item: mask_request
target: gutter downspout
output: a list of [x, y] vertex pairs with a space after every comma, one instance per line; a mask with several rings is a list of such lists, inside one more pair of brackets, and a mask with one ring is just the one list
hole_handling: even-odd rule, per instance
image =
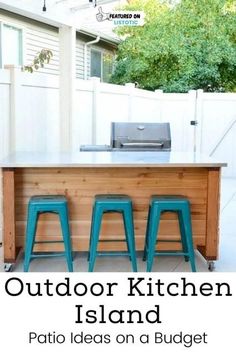
[[100, 36], [97, 36], [97, 38], [95, 40], [85, 43], [84, 48], [84, 80], [87, 80], [87, 75], [88, 77], [87, 72], [87, 49], [89, 45], [90, 47], [90, 45], [98, 43], [100, 40]]

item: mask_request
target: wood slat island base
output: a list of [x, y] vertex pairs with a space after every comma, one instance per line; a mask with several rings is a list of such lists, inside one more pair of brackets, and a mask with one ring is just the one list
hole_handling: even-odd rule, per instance
[[[39, 165], [26, 166], [9, 162], [1, 165], [3, 173], [4, 237], [4, 263], [14, 263], [17, 255], [16, 248], [24, 246], [24, 239], [26, 227], [27, 211], [27, 205], [30, 197], [34, 195], [62, 194], [66, 196], [69, 204], [70, 222], [73, 251], [88, 251], [93, 198], [96, 193], [118, 193], [127, 194], [133, 199], [136, 248], [138, 250], [143, 250], [149, 202], [150, 196], [156, 194], [182, 195], [190, 199], [194, 242], [195, 246], [207, 260], [216, 260], [218, 256], [220, 177], [221, 165], [197, 166], [193, 165], [179, 166], [151, 164], [118, 166], [109, 164], [105, 166], [86, 166], [85, 162], [82, 166]], [[61, 235], [60, 225], [56, 215], [45, 214], [40, 216], [37, 232], [38, 240], [60, 239]], [[123, 222], [119, 214], [105, 214], [101, 234], [103, 240], [124, 238]], [[177, 218], [174, 213], [167, 212], [163, 214], [160, 227], [159, 238], [179, 240], [179, 228]], [[99, 244], [100, 249], [124, 250], [125, 243], [115, 242], [105, 242]], [[60, 251], [60, 244], [40, 244], [37, 249], [43, 251], [49, 251], [53, 248]], [[171, 243], [173, 249], [177, 249], [180, 245], [176, 243]], [[5, 165], [13, 165], [9, 170]], [[161, 243], [162, 249], [165, 244]]]

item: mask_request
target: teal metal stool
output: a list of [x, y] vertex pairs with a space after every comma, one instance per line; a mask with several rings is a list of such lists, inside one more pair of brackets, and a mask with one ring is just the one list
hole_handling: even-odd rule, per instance
[[[188, 199], [184, 197], [178, 196], [152, 196], [151, 199], [149, 209], [144, 252], [143, 261], [147, 260], [147, 264], [146, 271], [151, 273], [154, 257], [154, 256], [163, 255], [177, 256], [176, 255], [184, 256], [186, 261], [190, 260], [192, 272], [196, 272], [194, 252], [192, 233], [191, 219], [190, 204]], [[156, 244], [158, 241], [158, 231], [161, 215], [164, 212], [176, 212], [178, 216], [179, 224], [180, 228], [181, 238], [180, 242], [182, 243], [182, 251], [156, 251]], [[174, 240], [159, 240], [165, 242], [178, 242]]]
[[[28, 206], [28, 216], [26, 233], [25, 248], [24, 272], [28, 272], [31, 259], [42, 257], [46, 257], [65, 256], [67, 263], [69, 272], [73, 272], [73, 265], [71, 244], [69, 224], [68, 209], [67, 201], [66, 197], [57, 195], [47, 195], [45, 196], [33, 196], [30, 200]], [[38, 216], [43, 213], [54, 213], [59, 215], [62, 231], [63, 237], [63, 241], [35, 241], [37, 226]], [[42, 254], [34, 253], [33, 250], [34, 244], [38, 244], [40, 243], [64, 243], [65, 251], [61, 252], [46, 253]]]
[[[129, 256], [132, 264], [132, 268], [134, 272], [137, 272], [136, 253], [135, 249], [134, 228], [133, 219], [132, 202], [130, 197], [126, 195], [121, 195], [108, 194], [104, 195], [96, 195], [93, 207], [92, 219], [90, 235], [89, 258], [88, 256], [89, 264], [89, 272], [93, 272], [96, 256], [107, 256], [116, 255], [120, 256], [127, 255]], [[109, 213], [112, 212], [117, 212], [122, 214], [124, 223], [125, 231], [125, 240], [120, 241], [126, 241], [128, 251], [124, 252], [97, 252], [97, 246], [99, 241], [99, 237], [102, 219], [104, 213]]]

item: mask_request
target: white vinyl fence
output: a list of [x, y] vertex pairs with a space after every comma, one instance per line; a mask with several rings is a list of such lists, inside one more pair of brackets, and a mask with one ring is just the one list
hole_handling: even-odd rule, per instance
[[[127, 84], [123, 86], [101, 83], [97, 77], [87, 81], [76, 79], [72, 111], [72, 118], [62, 122], [60, 111], [59, 78], [36, 73], [34, 74], [24, 73], [14, 67], [6, 70], [0, 70], [0, 159], [13, 151], [61, 151], [61, 141], [69, 140], [68, 150], [78, 151], [81, 144], [110, 144], [110, 126], [112, 121], [170, 122], [172, 139], [172, 151], [194, 151], [194, 145], [197, 151], [210, 155], [228, 163], [228, 167], [223, 169], [223, 175], [229, 177], [236, 177], [236, 93], [203, 93], [202, 90], [192, 91], [185, 94], [167, 94], [159, 90], [152, 92], [135, 88], [133, 84]], [[190, 121], [198, 121], [197, 127], [190, 125]], [[0, 215], [2, 206], [0, 189]], [[0, 220], [0, 242], [1, 238], [1, 218]], [[70, 136], [64, 137], [69, 130]]]
[[[102, 83], [96, 78], [86, 81], [77, 79], [74, 97], [74, 111], [72, 121], [69, 121], [71, 134], [70, 138], [71, 142], [70, 150], [77, 151], [81, 144], [110, 144], [110, 125], [112, 121], [119, 121], [170, 122], [171, 127], [172, 141], [172, 151], [194, 151], [194, 136], [196, 136], [196, 150], [228, 162], [229, 166], [224, 171], [224, 175], [236, 178], [236, 93], [204, 93], [200, 90], [196, 91], [191, 91], [185, 94], [174, 94], [164, 93], [159, 90], [152, 92], [135, 88], [133, 84], [128, 84], [124, 86]], [[38, 73], [31, 74], [22, 72], [18, 69], [12, 68], [8, 70], [0, 70], [0, 159], [11, 151], [59, 151], [64, 131], [65, 123], [61, 121], [59, 109], [59, 81], [57, 77], [46, 76]], [[196, 128], [189, 123], [196, 119], [198, 123]]]
[[[105, 144], [110, 144], [110, 126], [112, 121], [154, 122], [169, 121], [171, 125], [172, 143], [172, 150], [185, 151], [193, 148], [193, 128], [190, 124], [190, 120], [194, 118], [195, 90], [185, 94], [164, 94], [160, 91], [152, 92], [134, 88], [134, 84], [128, 84], [125, 86], [101, 83], [96, 79], [89, 81], [77, 80], [76, 89], [76, 113], [74, 119], [73, 130], [74, 138], [73, 149], [78, 148], [78, 144], [86, 144], [90, 143]], [[83, 101], [83, 105], [78, 103]]]

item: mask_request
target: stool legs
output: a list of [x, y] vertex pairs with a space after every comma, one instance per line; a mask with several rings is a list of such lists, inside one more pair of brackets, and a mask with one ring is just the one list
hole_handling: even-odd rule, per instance
[[[184, 222], [182, 211], [178, 211], [178, 216], [179, 224], [181, 239], [182, 244], [183, 252], [187, 254], [188, 252], [188, 248], [186, 240], [187, 236], [185, 231]], [[185, 255], [184, 257], [186, 262], [190, 261], [189, 260], [189, 256]]]
[[[128, 252], [130, 255], [130, 247], [129, 242], [127, 236], [128, 233], [127, 232], [125, 219], [124, 212], [122, 212], [123, 223], [125, 231], [125, 236], [127, 247]], [[131, 256], [129, 256], [129, 260], [132, 261]]]
[[95, 212], [96, 216], [94, 218], [93, 216], [93, 221], [91, 227], [90, 241], [89, 258], [89, 272], [93, 272], [96, 256], [97, 251], [97, 247], [101, 225], [102, 218], [103, 212], [99, 208], [95, 206], [93, 212]]
[[94, 224], [95, 214], [95, 206], [93, 206], [92, 216], [91, 223], [90, 235], [89, 244], [89, 249], [87, 259], [87, 261], [90, 261], [90, 255], [91, 247], [92, 231], [92, 225]]
[[150, 219], [150, 214], [151, 208], [149, 205], [148, 217], [146, 230], [145, 241], [144, 250], [143, 257], [143, 261], [146, 261], [147, 254], [148, 242], [149, 238], [148, 234], [149, 235]]
[[153, 206], [151, 209], [149, 223], [149, 227], [147, 236], [148, 238], [147, 247], [146, 252], [147, 250], [147, 263], [146, 270], [147, 272], [151, 272], [153, 264], [153, 260], [155, 255], [155, 251], [157, 239], [158, 230], [160, 221], [161, 213], [159, 209], [157, 207]]
[[182, 213], [183, 217], [183, 226], [185, 235], [184, 235], [186, 240], [189, 257], [191, 266], [192, 272], [196, 272], [195, 260], [194, 253], [193, 239], [192, 235], [191, 216], [189, 206], [186, 205]]
[[[29, 201], [28, 210], [27, 229], [26, 227], [25, 248], [24, 271], [28, 272], [31, 259], [36, 258], [61, 256], [65, 256], [67, 263], [69, 272], [73, 272], [73, 264], [71, 243], [69, 223], [67, 200], [63, 195], [41, 195], [39, 196], [32, 196]], [[37, 228], [37, 224], [39, 215], [45, 213], [53, 213], [59, 216], [61, 225], [63, 241], [41, 241], [39, 242], [35, 241], [36, 234]], [[64, 243], [65, 251], [63, 252], [56, 252], [43, 254], [39, 254], [34, 252], [34, 244], [39, 243], [49, 243]]]
[[33, 251], [33, 246], [34, 244], [37, 227], [38, 213], [33, 207], [29, 206], [28, 211], [28, 219], [26, 232], [25, 249], [24, 268], [24, 272], [28, 272], [31, 258], [31, 255]]
[[73, 265], [72, 252], [71, 245], [70, 232], [68, 219], [68, 211], [67, 207], [65, 207], [59, 211], [59, 215], [61, 224], [63, 239], [64, 241], [65, 253], [68, 269], [69, 272], [73, 272]]
[[[89, 264], [89, 272], [93, 272], [96, 256], [119, 256], [128, 255], [131, 261], [132, 265], [132, 270], [137, 273], [137, 268], [134, 233], [133, 215], [132, 202], [129, 196], [125, 195], [102, 195], [96, 195], [92, 213], [92, 218], [90, 236], [89, 252], [88, 256]], [[117, 213], [122, 214], [125, 232], [125, 240], [116, 239], [119, 241], [126, 241], [127, 251], [97, 252], [97, 247], [99, 240], [100, 231], [102, 219], [104, 213]]]
[[125, 229], [126, 238], [127, 242], [128, 251], [131, 259], [133, 272], [137, 272], [136, 252], [135, 250], [134, 231], [134, 226], [133, 221], [132, 210], [131, 206], [129, 207], [127, 207], [127, 211], [123, 213]]
[[[196, 272], [193, 241], [191, 219], [191, 215], [189, 202], [184, 200], [184, 202], [178, 202], [178, 200], [168, 200], [168, 204], [162, 203], [162, 199], [158, 202], [154, 202], [150, 205], [149, 209], [147, 225], [144, 252], [143, 258], [144, 262], [147, 258], [147, 264], [146, 271], [149, 272], [152, 270], [154, 255], [184, 255], [186, 261], [190, 260], [192, 272]], [[161, 213], [167, 211], [177, 212], [178, 216], [183, 251], [155, 251], [158, 235], [158, 230], [160, 221]], [[172, 201], [173, 205], [170, 205]]]

